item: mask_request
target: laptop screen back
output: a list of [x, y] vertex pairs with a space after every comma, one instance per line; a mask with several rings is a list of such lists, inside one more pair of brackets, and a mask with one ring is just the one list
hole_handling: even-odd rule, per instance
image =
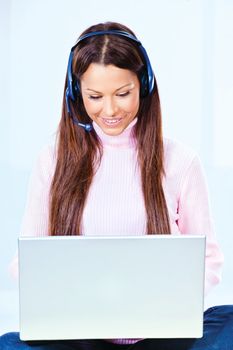
[[100, 237], [64, 236], [31, 238], [27, 237], [19, 238], [20, 304], [20, 339], [25, 340], [134, 338], [166, 338], [201, 337], [203, 329], [203, 307], [205, 240], [205, 236], [186, 236], [148, 235], [137, 237]]

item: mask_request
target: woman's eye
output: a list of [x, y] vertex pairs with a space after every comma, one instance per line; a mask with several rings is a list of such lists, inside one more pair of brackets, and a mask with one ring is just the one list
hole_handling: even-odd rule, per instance
[[[98, 95], [92, 95], [88, 96], [89, 99], [94, 100], [98, 100], [102, 98], [102, 96]], [[124, 97], [129, 95], [130, 93], [130, 91], [128, 91], [126, 92], [117, 94], [118, 97]]]
[[90, 95], [89, 98], [90, 99], [97, 100], [101, 98], [101, 96]]
[[118, 94], [118, 96], [123, 97], [124, 97], [130, 94], [130, 91], [129, 91], [122, 93]]

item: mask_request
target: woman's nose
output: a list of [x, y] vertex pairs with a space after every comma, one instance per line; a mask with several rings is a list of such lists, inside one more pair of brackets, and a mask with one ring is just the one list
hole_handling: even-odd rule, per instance
[[115, 102], [112, 98], [105, 98], [103, 106], [103, 112], [104, 116], [108, 117], [112, 117], [116, 115], [117, 111], [117, 106]]

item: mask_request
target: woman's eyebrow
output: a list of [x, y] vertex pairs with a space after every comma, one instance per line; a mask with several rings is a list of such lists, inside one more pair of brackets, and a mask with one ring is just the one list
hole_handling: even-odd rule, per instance
[[115, 91], [117, 91], [128, 86], [130, 86], [134, 87], [134, 85], [131, 81], [131, 83], [128, 83], [122, 86]]
[[[120, 89], [124, 88], [128, 86], [132, 86], [133, 89], [134, 85], [133, 83], [128, 83], [115, 90], [115, 91], [122, 90]], [[84, 90], [89, 91], [90, 91], [101, 94], [102, 93], [98, 91], [90, 88], [88, 88]]]

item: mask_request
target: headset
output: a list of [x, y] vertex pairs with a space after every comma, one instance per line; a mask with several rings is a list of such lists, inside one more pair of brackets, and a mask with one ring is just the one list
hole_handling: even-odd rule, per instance
[[75, 118], [72, 115], [69, 100], [75, 101], [77, 97], [81, 94], [80, 86], [77, 80], [74, 76], [72, 70], [72, 63], [73, 59], [74, 51], [78, 44], [84, 40], [91, 37], [103, 35], [116, 35], [124, 37], [135, 42], [138, 46], [142, 55], [144, 61], [145, 67], [140, 77], [140, 93], [141, 97], [145, 97], [153, 92], [154, 84], [154, 76], [151, 64], [149, 58], [145, 49], [142, 45], [140, 41], [134, 36], [127, 32], [118, 30], [102, 30], [88, 33], [83, 35], [79, 38], [77, 42], [71, 49], [68, 62], [67, 75], [67, 86], [65, 95], [66, 97], [66, 105], [68, 113], [71, 117], [74, 123], [81, 127], [83, 127], [85, 131], [89, 132], [93, 129], [92, 124], [84, 124], [80, 122]]

